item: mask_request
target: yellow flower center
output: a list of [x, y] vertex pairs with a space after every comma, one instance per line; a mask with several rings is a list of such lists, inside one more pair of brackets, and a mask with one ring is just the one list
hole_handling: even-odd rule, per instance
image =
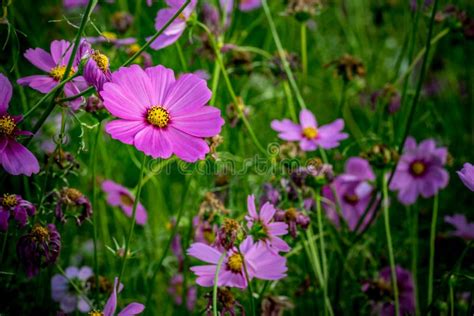
[[31, 232], [31, 236], [37, 241], [42, 242], [49, 239], [49, 233], [48, 229], [39, 225], [35, 225], [32, 230]]
[[65, 188], [63, 192], [66, 197], [70, 200], [75, 202], [76, 201], [84, 195], [78, 190], [73, 188]]
[[107, 32], [102, 32], [101, 35], [105, 38], [112, 41], [117, 40], [117, 36], [116, 34], [112, 32], [109, 32], [105, 31]]
[[243, 258], [239, 253], [235, 253], [228, 258], [227, 265], [230, 270], [235, 273], [241, 273], [243, 265]]
[[136, 43], [131, 45], [130, 45], [128, 49], [129, 53], [130, 54], [132, 55], [136, 53], [140, 50], [141, 47], [137, 44]]
[[318, 135], [318, 130], [315, 128], [311, 127], [307, 127], [303, 129], [303, 136], [308, 139], [315, 139]]
[[4, 135], [9, 136], [14, 132], [16, 125], [15, 120], [14, 122], [13, 118], [8, 115], [6, 115], [1, 117], [0, 118], [0, 134]]
[[120, 194], [120, 200], [124, 205], [128, 206], [132, 206], [134, 202], [134, 201], [131, 197], [126, 194]]
[[417, 161], [413, 163], [412, 162], [411, 169], [412, 173], [417, 176], [423, 175], [426, 170], [426, 166], [423, 162]]
[[297, 217], [297, 211], [296, 209], [291, 207], [292, 208], [287, 209], [285, 213], [285, 219], [288, 221], [295, 221]]
[[109, 61], [107, 57], [103, 54], [102, 54], [98, 51], [94, 51], [91, 56], [94, 61], [95, 61], [97, 65], [104, 73], [107, 72], [107, 71], [109, 67]]
[[[66, 70], [66, 66], [55, 66], [50, 72], [50, 76], [54, 78], [57, 81], [59, 81], [63, 79]], [[71, 68], [69, 75], [69, 78], [73, 76], [75, 72], [74, 69]]]
[[148, 110], [147, 115], [147, 121], [151, 124], [158, 127], [163, 128], [164, 128], [168, 125], [170, 120], [170, 116], [167, 110], [160, 106], [153, 106]]
[[94, 310], [92, 311], [91, 311], [87, 314], [90, 316], [104, 316], [104, 313], [100, 311]]
[[11, 194], [4, 194], [3, 197], [2, 205], [6, 207], [13, 207], [17, 205], [18, 203], [16, 196], [17, 195]]

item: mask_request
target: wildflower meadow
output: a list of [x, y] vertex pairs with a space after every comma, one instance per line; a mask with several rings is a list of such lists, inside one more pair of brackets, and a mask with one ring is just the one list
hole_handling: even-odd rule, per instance
[[291, 315], [474, 316], [474, 1], [459, 0], [1, 0], [0, 27], [0, 315], [71, 315], [114, 316], [144, 315], [273, 316]]

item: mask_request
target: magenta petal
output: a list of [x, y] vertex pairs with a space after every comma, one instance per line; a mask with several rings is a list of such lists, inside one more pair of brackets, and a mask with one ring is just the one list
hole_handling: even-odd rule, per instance
[[29, 76], [21, 78], [17, 80], [17, 83], [21, 85], [28, 86], [42, 93], [47, 93], [51, 91], [51, 90], [59, 83], [52, 78], [52, 77], [45, 75], [31, 75], [33, 76]]
[[36, 48], [34, 49], [29, 49], [24, 53], [24, 57], [31, 63], [38, 68], [48, 73], [56, 66], [56, 64], [50, 54], [41, 48]]
[[0, 210], [0, 230], [3, 231], [7, 231], [8, 227], [8, 222], [10, 215], [10, 211], [5, 211], [1, 209]]
[[284, 140], [289, 141], [297, 141], [301, 139], [302, 139], [302, 130], [300, 126], [300, 125], [294, 123], [288, 119], [281, 120], [283, 121], [274, 120], [271, 122], [271, 126], [273, 130], [279, 132], [279, 133], [278, 137]]
[[73, 44], [65, 40], [56, 40], [51, 42], [50, 49], [51, 55], [55, 65], [57, 65], [66, 66], [69, 61], [73, 48]]
[[146, 154], [151, 156], [154, 158], [161, 158], [165, 159], [169, 158], [172, 154], [172, 144], [168, 136], [169, 134], [159, 128], [150, 125], [144, 127], [141, 131], [136, 134], [134, 140], [134, 144], [137, 149], [142, 151]]
[[[159, 50], [166, 47], [171, 45], [177, 41], [182, 34], [183, 33], [177, 33], [179, 34], [169, 35], [163, 34], [158, 37], [150, 46], [151, 48], [155, 50]], [[149, 38], [151, 37], [147, 38], [147, 41], [151, 39]]]
[[116, 139], [126, 144], [133, 145], [135, 136], [138, 132], [142, 131], [146, 124], [141, 121], [131, 121], [119, 119], [110, 122], [106, 124], [105, 131], [110, 134], [112, 138]]
[[210, 106], [204, 106], [192, 112], [173, 117], [171, 123], [173, 127], [193, 136], [200, 137], [211, 137], [216, 135], [220, 133], [222, 125], [224, 124], [224, 120], [222, 119], [220, 110], [214, 107]]
[[404, 151], [408, 151], [416, 149], [417, 144], [415, 139], [412, 137], [410, 136], [406, 139], [404, 147]]
[[375, 176], [367, 160], [357, 157], [351, 157], [347, 162], [345, 168], [345, 172], [352, 175], [356, 176], [358, 180], [374, 180]]
[[163, 105], [169, 110], [171, 117], [181, 115], [200, 107], [206, 104], [211, 98], [212, 94], [207, 85], [206, 81], [193, 74], [187, 74], [180, 77], [170, 89]]
[[203, 266], [195, 266], [190, 268], [190, 270], [194, 272], [197, 276], [196, 283], [201, 286], [205, 287], [209, 287], [213, 285], [214, 283], [214, 279], [216, 271], [216, 265], [205, 265]]
[[12, 86], [10, 82], [7, 77], [0, 73], [0, 114], [6, 113], [9, 106], [9, 103], [11, 99], [12, 93]]
[[136, 303], [131, 303], [125, 307], [119, 314], [118, 312], [118, 316], [123, 316], [136, 315], [142, 312], [145, 308], [146, 307], [142, 304]]
[[148, 216], [146, 211], [144, 207], [140, 202], [137, 206], [136, 215], [136, 223], [143, 226], [144, 225], [146, 224]]
[[154, 88], [150, 82], [150, 78], [144, 70], [139, 65], [132, 65], [129, 67], [121, 67], [119, 70], [112, 73], [112, 82], [120, 86], [122, 93], [139, 106], [140, 109], [145, 109], [158, 104], [153, 103]]
[[272, 219], [276, 211], [274, 207], [271, 203], [267, 202], [261, 207], [260, 213], [260, 217], [264, 224], [268, 224]]
[[18, 175], [23, 174], [29, 176], [34, 173], [38, 173], [40, 169], [38, 161], [34, 155], [25, 147], [19, 143], [13, 140], [9, 140], [7, 145], [4, 150], [0, 155], [0, 161], [4, 169], [9, 173], [13, 175]]
[[246, 12], [259, 8], [262, 5], [261, 0], [243, 0], [245, 1], [240, 1], [239, 8], [241, 11]]
[[163, 105], [167, 95], [170, 88], [174, 83], [175, 79], [173, 70], [164, 67], [160, 65], [156, 66], [147, 68], [145, 71], [151, 81], [152, 93], [152, 97], [151, 97], [153, 105]]
[[[64, 89], [64, 93], [66, 97], [71, 97], [76, 95], [80, 93], [81, 92], [74, 83], [70, 82], [69, 82], [65, 84]], [[68, 102], [70, 106], [73, 111], [77, 111], [84, 101], [84, 98], [80, 97]]]
[[258, 215], [256, 211], [255, 200], [255, 199], [254, 195], [249, 195], [247, 198], [247, 205], [248, 211], [250, 215], [253, 219], [258, 219]]
[[104, 107], [113, 115], [122, 119], [129, 120], [144, 121], [147, 111], [147, 106], [137, 101], [133, 94], [126, 91], [119, 85], [114, 83], [108, 82], [110, 83], [105, 83], [102, 91], [101, 95], [104, 100]]
[[300, 148], [304, 151], [312, 151], [316, 150], [318, 146], [316, 142], [312, 140], [309, 140], [305, 138], [302, 138], [300, 142]]
[[114, 316], [117, 304], [117, 290], [118, 278], [115, 278], [113, 289], [112, 293], [107, 301], [103, 311], [104, 315], [105, 316]]
[[205, 262], [210, 263], [217, 264], [221, 256], [221, 253], [216, 249], [210, 246], [203, 243], [193, 243], [187, 251], [188, 255], [189, 255]]
[[207, 143], [202, 139], [184, 133], [176, 129], [169, 125], [167, 133], [168, 138], [171, 143], [173, 147], [173, 152], [181, 159], [187, 162], [193, 162], [204, 159], [206, 154], [209, 152], [209, 147]]
[[317, 122], [315, 117], [312, 112], [306, 109], [302, 109], [304, 110], [301, 110], [299, 117], [302, 128], [313, 127], [311, 128], [316, 128], [317, 126]]

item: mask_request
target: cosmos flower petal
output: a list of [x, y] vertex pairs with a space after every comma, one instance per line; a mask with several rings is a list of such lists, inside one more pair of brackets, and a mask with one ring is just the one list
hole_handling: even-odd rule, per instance
[[[75, 84], [71, 82], [69, 82], [65, 84], [64, 89], [64, 93], [66, 97], [72, 97], [80, 93], [81, 92]], [[77, 111], [81, 105], [84, 101], [84, 97], [79, 97], [69, 102], [70, 106], [73, 111]]]
[[165, 159], [169, 158], [172, 154], [173, 150], [173, 146], [170, 140], [169, 134], [151, 125], [148, 125], [135, 135], [134, 140], [134, 144], [136, 148], [142, 151], [146, 154], [151, 156], [156, 159], [157, 158], [161, 158]]
[[246, 12], [251, 11], [258, 8], [262, 6], [261, 0], [246, 0], [244, 1], [240, 1], [239, 8], [242, 12]]
[[271, 235], [277, 236], [284, 235], [288, 233], [288, 224], [287, 224], [284, 222], [272, 222], [267, 225], [268, 227], [269, 233], [271, 233]]
[[416, 200], [419, 193], [418, 188], [416, 182], [411, 182], [407, 184], [399, 191], [398, 196], [398, 198], [401, 203], [405, 205], [409, 205], [413, 204]]
[[209, 146], [203, 139], [188, 135], [178, 130], [171, 126], [169, 126], [167, 135], [172, 145], [174, 154], [183, 160], [189, 162], [193, 162], [204, 159], [206, 154], [209, 152]]
[[207, 103], [211, 98], [212, 94], [207, 85], [206, 81], [193, 74], [187, 74], [180, 77], [171, 88], [163, 105], [167, 108], [170, 113], [171, 117], [178, 116], [201, 107]]
[[7, 145], [2, 153], [0, 153], [0, 162], [5, 170], [9, 173], [13, 175], [18, 175], [23, 174], [29, 176], [34, 173], [38, 173], [40, 169], [38, 161], [34, 155], [25, 147], [19, 143], [14, 140], [9, 140]]
[[210, 246], [203, 243], [193, 243], [190, 247], [187, 252], [188, 254], [189, 255], [198, 259], [209, 263], [217, 264], [221, 256], [221, 253], [216, 249]]
[[473, 165], [469, 163], [465, 163], [462, 169], [458, 171], [457, 172], [458, 175], [460, 179], [463, 183], [469, 190], [474, 191], [474, 167]]
[[50, 49], [51, 55], [53, 60], [56, 66], [57, 65], [66, 66], [69, 61], [73, 48], [73, 44], [65, 40], [55, 40], [51, 42]]
[[11, 99], [12, 93], [12, 86], [10, 82], [7, 77], [0, 73], [0, 114], [2, 114], [6, 112], [9, 106], [9, 103]]
[[271, 122], [271, 126], [273, 130], [279, 132], [279, 133], [278, 137], [284, 140], [291, 141], [297, 141], [301, 139], [302, 139], [302, 131], [301, 127], [297, 124], [294, 123], [288, 119], [281, 120], [283, 121], [274, 120]]
[[356, 176], [358, 179], [363, 180], [375, 180], [375, 176], [372, 170], [368, 161], [364, 159], [357, 157], [351, 157], [347, 162], [345, 168], [345, 172], [352, 175]]
[[115, 278], [112, 293], [107, 301], [103, 311], [104, 315], [105, 316], [112, 316], [116, 313], [115, 312], [117, 305], [117, 292], [118, 278]]
[[404, 151], [408, 151], [415, 150], [417, 145], [416, 140], [412, 137], [410, 136], [406, 139], [404, 147]]
[[260, 213], [260, 217], [264, 224], [268, 224], [272, 219], [276, 211], [274, 207], [271, 203], [267, 202], [261, 207]]
[[37, 48], [33, 49], [29, 48], [24, 54], [24, 57], [31, 63], [38, 68], [48, 73], [50, 72], [52, 68], [56, 67], [56, 64], [51, 55], [43, 49], [41, 48]]
[[256, 209], [255, 203], [255, 199], [254, 195], [249, 195], [247, 198], [247, 205], [248, 211], [250, 215], [253, 219], [258, 219], [258, 215]]
[[274, 236], [271, 240], [271, 248], [273, 249], [277, 252], [287, 252], [291, 250], [290, 246], [282, 239]]
[[155, 105], [161, 105], [159, 104], [154, 104], [153, 101], [154, 88], [151, 83], [150, 78], [144, 70], [139, 66], [134, 64], [129, 67], [121, 67], [119, 70], [112, 73], [111, 81], [115, 84], [119, 85], [123, 94], [131, 100], [141, 109], [145, 109]]
[[312, 151], [316, 150], [318, 146], [316, 142], [313, 140], [309, 140], [305, 138], [302, 138], [300, 142], [300, 148], [304, 151]]
[[224, 124], [224, 120], [222, 119], [220, 110], [214, 107], [208, 106], [204, 106], [195, 111], [185, 114], [177, 116], [172, 118], [171, 126], [172, 126], [190, 135], [197, 137], [211, 137], [221, 132], [221, 129]]
[[77, 267], [71, 266], [65, 270], [66, 277], [70, 279], [73, 278], [77, 277], [79, 273], [79, 269]]
[[317, 122], [315, 117], [312, 112], [307, 109], [302, 109], [299, 115], [300, 123], [303, 129], [304, 128], [310, 127], [313, 128], [317, 128]]
[[142, 304], [138, 303], [133, 302], [135, 303], [131, 303], [125, 307], [122, 311], [118, 313], [118, 316], [127, 316], [136, 315], [142, 312], [145, 308], [146, 307]]
[[160, 65], [156, 66], [147, 68], [145, 71], [149, 78], [150, 78], [152, 90], [152, 105], [163, 105], [165, 101], [167, 95], [170, 88], [175, 82], [175, 78], [173, 70], [164, 67]]
[[122, 90], [122, 86], [121, 86], [111, 82], [105, 83], [101, 95], [104, 100], [104, 107], [114, 116], [128, 120], [134, 120], [143, 122], [146, 114], [147, 109], [144, 105], [139, 103], [134, 96], [126, 91]]
[[143, 123], [140, 121], [131, 121], [119, 119], [107, 123], [105, 129], [105, 130], [111, 137], [120, 141], [126, 144], [132, 145], [134, 142], [135, 135], [139, 132], [143, 130]]
[[17, 80], [17, 83], [23, 86], [28, 86], [42, 93], [47, 93], [51, 91], [51, 90], [59, 83], [52, 78], [52, 77], [45, 75], [31, 75], [33, 76], [29, 76], [21, 78]]
[[209, 287], [213, 285], [214, 283], [214, 279], [216, 271], [216, 265], [204, 265], [200, 266], [195, 266], [190, 268], [190, 270], [194, 272], [198, 277], [196, 280], [196, 283], [201, 286], [205, 287]]

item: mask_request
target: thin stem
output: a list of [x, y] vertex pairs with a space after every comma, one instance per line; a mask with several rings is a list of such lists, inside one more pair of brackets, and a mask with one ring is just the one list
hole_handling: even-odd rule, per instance
[[438, 211], [438, 205], [439, 207], [438, 198], [438, 194], [436, 194], [434, 198], [433, 209], [430, 236], [430, 242], [429, 263], [428, 286], [428, 299], [427, 303], [428, 307], [431, 304], [433, 296], [433, 288], [434, 266], [435, 245], [436, 229]]
[[287, 76], [291, 86], [296, 96], [298, 102], [301, 108], [306, 108], [306, 105], [302, 97], [293, 74], [290, 67], [286, 57], [285, 50], [284, 50], [280, 39], [274, 22], [269, 8], [266, 0], [262, 0], [262, 4], [274, 41], [277, 47], [278, 52], [285, 72]]
[[308, 67], [307, 46], [307, 30], [306, 23], [301, 23], [300, 26], [301, 45], [302, 67], [303, 77], [306, 82], [306, 80], [308, 72]]
[[[97, 222], [98, 218], [97, 209], [98, 211], [97, 198], [96, 170], [97, 162], [97, 153], [98, 143], [101, 131], [101, 123], [98, 123], [97, 129], [91, 155], [91, 159], [92, 187], [92, 199], [91, 203], [93, 208], [92, 218], [93, 226], [93, 235], [94, 257], [94, 272], [96, 284], [99, 284], [99, 275], [98, 252], [98, 245], [97, 247], [98, 233]], [[96, 290], [96, 300], [100, 299], [99, 298], [99, 288], [97, 285]]]
[[212, 294], [213, 302], [213, 314], [214, 316], [218, 316], [217, 303], [217, 294], [218, 284], [219, 272], [221, 268], [223, 262], [227, 253], [223, 252], [217, 264], [216, 269], [214, 280], [213, 290]]
[[419, 315], [418, 292], [418, 280], [417, 276], [418, 254], [418, 210], [415, 206], [415, 208], [409, 208], [408, 210], [412, 216], [411, 235], [412, 255], [411, 253], [412, 258], [411, 267], [414, 283], [415, 303], [415, 309], [416, 307], [415, 315]]
[[188, 69], [186, 60], [183, 53], [182, 48], [178, 40], [177, 42], [176, 40], [175, 45], [175, 46], [177, 50], [180, 61], [182, 67], [184, 72], [188, 72]]
[[146, 160], [147, 156], [143, 154], [143, 156], [139, 178], [137, 186], [137, 192], [134, 200], [132, 212], [132, 217], [129, 231], [125, 246], [120, 272], [118, 279], [118, 284], [120, 284], [124, 271], [129, 249], [130, 243], [133, 233], [133, 231], [136, 219], [136, 212], [137, 208], [140, 198], [145, 170]]
[[5, 251], [8, 237], [9, 226], [7, 226], [7, 230], [4, 233], [4, 235], [1, 248], [0, 257], [0, 263], [2, 263], [5, 255]]
[[211, 84], [212, 90], [212, 97], [210, 103], [210, 105], [214, 106], [217, 94], [217, 90], [219, 82], [220, 74], [220, 67], [218, 63], [215, 63], [212, 78], [212, 86]]
[[91, 86], [77, 94], [69, 97], [59, 99], [58, 102], [61, 103], [70, 101], [74, 100], [91, 92], [95, 89], [93, 88], [95, 87]]
[[[252, 313], [253, 316], [256, 316], [256, 311], [254, 299], [253, 295], [253, 291], [252, 287], [251, 280], [249, 277], [249, 276], [246, 264], [244, 258], [243, 260], [243, 264], [245, 276], [248, 286], [248, 290], [251, 307]], [[240, 254], [242, 257], [243, 259], [243, 256], [240, 252]]]
[[454, 288], [452, 280], [453, 280], [454, 276], [450, 276], [448, 283], [449, 287], [449, 293], [450, 311], [450, 315], [452, 316], [456, 315], [454, 313]]
[[324, 230], [322, 218], [321, 197], [320, 191], [319, 189], [316, 193], [316, 202], [317, 216], [320, 238], [320, 243], [322, 258], [322, 269], [325, 285], [325, 287], [327, 287], [328, 277], [327, 258], [325, 249], [326, 249], [325, 245]]
[[398, 292], [398, 287], [396, 271], [395, 261], [392, 242], [391, 235], [389, 217], [388, 187], [386, 177], [383, 177], [383, 205], [384, 221], [388, 248], [390, 265], [391, 273], [391, 281], [394, 295], [395, 305], [395, 314], [396, 316], [400, 315], [399, 299]]
[[175, 19], [178, 18], [183, 11], [189, 4], [192, 0], [186, 0], [186, 1], [178, 10], [168, 22], [159, 30], [134, 54], [123, 64], [123, 66], [127, 66], [129, 65], [147, 48], [162, 34]]
[[288, 84], [289, 83], [285, 81], [281, 84], [283, 84], [283, 86], [287, 100], [287, 101], [289, 108], [290, 115], [293, 121], [297, 121], [298, 120], [295, 108], [292, 97], [291, 90]]

